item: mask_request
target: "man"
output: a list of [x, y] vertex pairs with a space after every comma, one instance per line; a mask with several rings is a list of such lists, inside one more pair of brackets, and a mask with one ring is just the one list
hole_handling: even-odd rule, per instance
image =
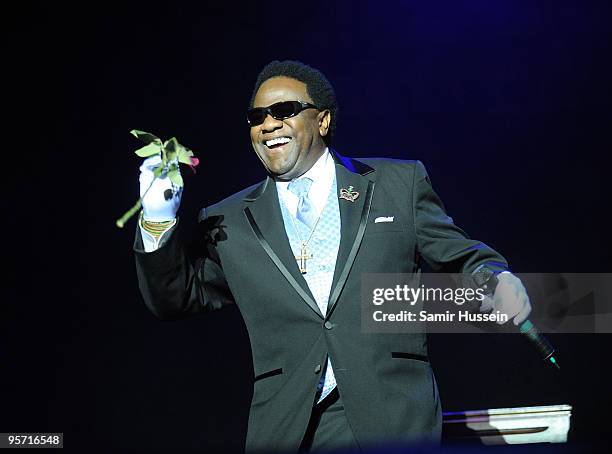
[[[501, 275], [492, 303], [519, 323], [526, 319], [531, 307], [521, 282], [507, 271], [506, 260], [486, 245], [470, 239], [447, 217], [421, 162], [374, 158], [348, 159], [329, 148], [335, 127], [337, 107], [333, 88], [320, 72], [297, 61], [274, 62], [264, 68], [256, 81], [248, 117], [252, 146], [269, 175], [264, 181], [201, 211], [199, 222], [202, 229], [195, 260], [188, 260], [189, 252], [174, 232], [181, 191], [174, 191], [168, 179], [157, 179], [143, 201], [143, 213], [135, 244], [139, 284], [147, 306], [160, 318], [177, 318], [219, 308], [234, 301], [238, 305], [250, 336], [255, 374], [246, 449], [287, 452], [342, 447], [360, 448], [382, 440], [440, 440], [441, 414], [437, 387], [428, 360], [425, 334], [367, 334], [361, 331], [360, 289], [362, 273], [418, 273], [422, 257], [434, 268], [471, 274], [483, 268]], [[159, 158], [149, 158], [141, 168], [141, 192], [148, 187]], [[373, 222], [380, 217], [393, 216], [393, 222]], [[515, 298], [501, 297], [501, 293], [519, 295]]]

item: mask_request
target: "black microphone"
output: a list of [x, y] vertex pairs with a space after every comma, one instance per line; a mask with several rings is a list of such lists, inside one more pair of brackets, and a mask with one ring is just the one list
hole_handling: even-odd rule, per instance
[[[560, 366], [556, 359], [553, 355], [555, 350], [551, 343], [544, 337], [530, 320], [525, 320], [519, 327], [520, 331], [530, 342], [538, 352], [543, 360], [550, 363], [560, 370]], [[484, 265], [480, 265], [472, 274], [472, 278], [478, 287], [484, 290], [486, 294], [492, 296], [498, 283], [498, 281], [496, 273]]]

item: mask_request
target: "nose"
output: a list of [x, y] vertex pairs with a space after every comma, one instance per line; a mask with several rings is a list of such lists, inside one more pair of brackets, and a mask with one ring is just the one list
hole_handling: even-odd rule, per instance
[[267, 114], [261, 126], [262, 133], [263, 132], [271, 132], [277, 129], [283, 128], [283, 124], [282, 120], [278, 120], [273, 117], [269, 114]]

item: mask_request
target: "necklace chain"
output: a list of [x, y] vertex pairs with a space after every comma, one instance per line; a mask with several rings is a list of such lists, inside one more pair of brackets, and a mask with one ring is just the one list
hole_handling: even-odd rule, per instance
[[[288, 213], [295, 231], [301, 244], [301, 251], [300, 256], [296, 256], [296, 260], [300, 260], [300, 271], [302, 274], [306, 274], [306, 259], [313, 258], [312, 254], [308, 257], [307, 248], [310, 241], [311, 240], [320, 220], [325, 209], [326, 203], [323, 207], [316, 220], [314, 224], [306, 241], [303, 240], [300, 232], [294, 219], [294, 216], [290, 213]], [[298, 209], [296, 206], [296, 218]], [[299, 197], [298, 199], [298, 208], [299, 206]]]
[[[318, 216], [314, 224], [306, 241], [303, 240], [300, 232], [296, 224], [293, 216], [289, 213], [290, 218], [294, 228], [302, 245], [302, 246], [306, 247], [312, 238], [313, 235], [315, 231], [319, 221], [323, 213], [323, 209], [320, 214]], [[296, 216], [297, 214], [297, 209], [296, 211]]]

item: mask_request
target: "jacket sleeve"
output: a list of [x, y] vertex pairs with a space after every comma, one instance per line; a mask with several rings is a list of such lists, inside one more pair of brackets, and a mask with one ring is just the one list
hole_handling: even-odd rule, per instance
[[154, 252], [145, 252], [142, 241], [140, 229], [137, 228], [134, 249], [138, 282], [140, 290], [146, 305], [156, 317], [163, 320], [180, 319], [203, 312], [219, 309], [234, 302], [223, 272], [212, 236], [206, 222], [200, 222], [197, 234], [188, 246], [181, 240], [178, 223], [165, 236], [165, 242]]
[[470, 274], [483, 265], [496, 273], [507, 270], [508, 266], [506, 259], [497, 252], [482, 242], [470, 239], [464, 231], [454, 224], [452, 218], [447, 215], [442, 202], [433, 189], [425, 167], [420, 161], [416, 161], [413, 192], [413, 208], [418, 249], [420, 254], [427, 263], [436, 271]]

